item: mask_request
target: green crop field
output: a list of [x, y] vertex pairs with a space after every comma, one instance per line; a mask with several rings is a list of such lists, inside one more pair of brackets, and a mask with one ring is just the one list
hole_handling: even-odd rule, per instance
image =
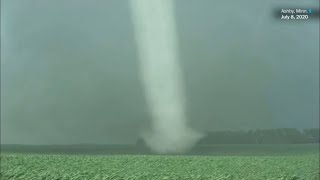
[[1, 154], [1, 180], [12, 179], [30, 180], [45, 179], [66, 180], [81, 179], [95, 179], [99, 180], [106, 179], [182, 179], [194, 180], [198, 179], [241, 180], [252, 180], [281, 179], [296, 180], [298, 179], [311, 180], [319, 179], [319, 154], [316, 152], [302, 154], [290, 155], [240, 156], [233, 155], [223, 156], [192, 156], [146, 155], [60, 155], [38, 154], [23, 154], [5, 153]]

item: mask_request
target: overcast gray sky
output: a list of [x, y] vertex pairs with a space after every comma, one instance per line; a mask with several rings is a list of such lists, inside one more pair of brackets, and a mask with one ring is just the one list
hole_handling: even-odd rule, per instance
[[[143, 128], [147, 128], [151, 120], [139, 76], [139, 69], [133, 30], [128, 3], [126, 0], [91, 1], [87, 0], [30, 0], [26, 1], [12, 0], [1, 0], [1, 143], [48, 144], [91, 143], [133, 143]], [[319, 127], [319, 21], [295, 22], [283, 22], [274, 19], [271, 13], [275, 7], [319, 7], [319, 1], [308, 0], [304, 1], [277, 1], [247, 0], [243, 1], [183, 0], [176, 0], [176, 17], [181, 58], [187, 98], [187, 113], [189, 122], [193, 127], [202, 131], [231, 129], [280, 128], [285, 127], [306, 128]]]

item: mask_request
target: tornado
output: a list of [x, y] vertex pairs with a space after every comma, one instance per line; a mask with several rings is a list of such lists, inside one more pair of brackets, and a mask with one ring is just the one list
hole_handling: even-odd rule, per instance
[[202, 135], [188, 126], [186, 112], [186, 100], [183, 81], [181, 65], [179, 63], [178, 40], [174, 15], [174, 0], [129, 0], [129, 3], [134, 30], [135, 38], [137, 45], [137, 50], [139, 58], [140, 72], [146, 100], [149, 108], [152, 120], [151, 130], [144, 132], [142, 136], [148, 146], [154, 151], [158, 153], [180, 153], [185, 152], [191, 148]]

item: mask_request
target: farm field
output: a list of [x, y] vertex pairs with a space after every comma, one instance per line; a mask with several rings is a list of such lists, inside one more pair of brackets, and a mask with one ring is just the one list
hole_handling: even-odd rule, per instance
[[318, 155], [293, 156], [265, 156], [261, 157], [221, 156], [162, 156], [151, 156], [119, 155], [111, 156], [49, 155], [32, 155], [10, 154], [1, 155], [1, 179], [92, 179], [288, 179], [292, 180], [297, 179], [303, 179], [310, 180], [315, 179], [319, 174]]
[[[319, 153], [315, 151], [313, 151], [295, 153], [266, 155], [221, 155], [217, 156], [177, 155], [80, 155], [52, 154], [41, 154], [5, 153], [1, 153], [1, 180], [17, 179], [26, 180], [30, 179], [34, 180], [41, 179], [62, 179], [66, 180], [81, 179], [159, 179], [199, 179], [234, 180], [264, 180], [268, 179], [295, 180], [301, 179], [308, 180], [314, 180], [319, 179]], [[313, 150], [317, 150], [315, 146]]]

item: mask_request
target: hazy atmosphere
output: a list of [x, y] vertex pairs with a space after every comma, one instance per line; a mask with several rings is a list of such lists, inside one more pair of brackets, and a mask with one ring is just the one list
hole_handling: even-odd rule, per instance
[[[218, 130], [242, 130], [272, 128], [296, 128], [301, 129], [319, 127], [319, 21], [309, 21], [305, 23], [281, 23], [272, 16], [272, 10], [286, 4], [314, 7], [319, 7], [319, 1], [280, 1], [246, 1], [180, 0], [174, 1], [172, 8], [173, 32], [176, 37], [167, 40], [173, 43], [179, 54], [173, 54], [172, 59], [178, 59], [177, 68], [169, 69], [156, 63], [151, 65], [159, 74], [155, 74], [150, 69], [143, 74], [156, 80], [161, 75], [166, 75], [171, 84], [167, 88], [168, 96], [154, 101], [148, 95], [155, 93], [141, 78], [143, 56], [141, 52], [150, 41], [140, 44], [137, 35], [137, 21], [133, 17], [132, 3], [126, 0], [91, 1], [85, 0], [57, 0], [53, 1], [30, 0], [26, 1], [10, 0], [1, 0], [1, 144], [70, 144], [85, 143], [114, 144], [135, 143], [138, 137], [154, 128], [152, 124], [155, 110], [149, 107], [151, 103], [164, 107], [167, 100], [180, 105], [174, 106], [176, 117], [185, 116], [182, 121], [188, 132], [199, 133]], [[170, 51], [165, 49], [167, 41], [158, 36], [159, 47], [163, 48], [157, 53]], [[184, 95], [174, 100], [169, 96], [180, 92]], [[168, 120], [167, 127], [182, 127]], [[175, 132], [175, 128], [165, 132], [170, 133]], [[158, 57], [148, 53], [147, 57]]]

